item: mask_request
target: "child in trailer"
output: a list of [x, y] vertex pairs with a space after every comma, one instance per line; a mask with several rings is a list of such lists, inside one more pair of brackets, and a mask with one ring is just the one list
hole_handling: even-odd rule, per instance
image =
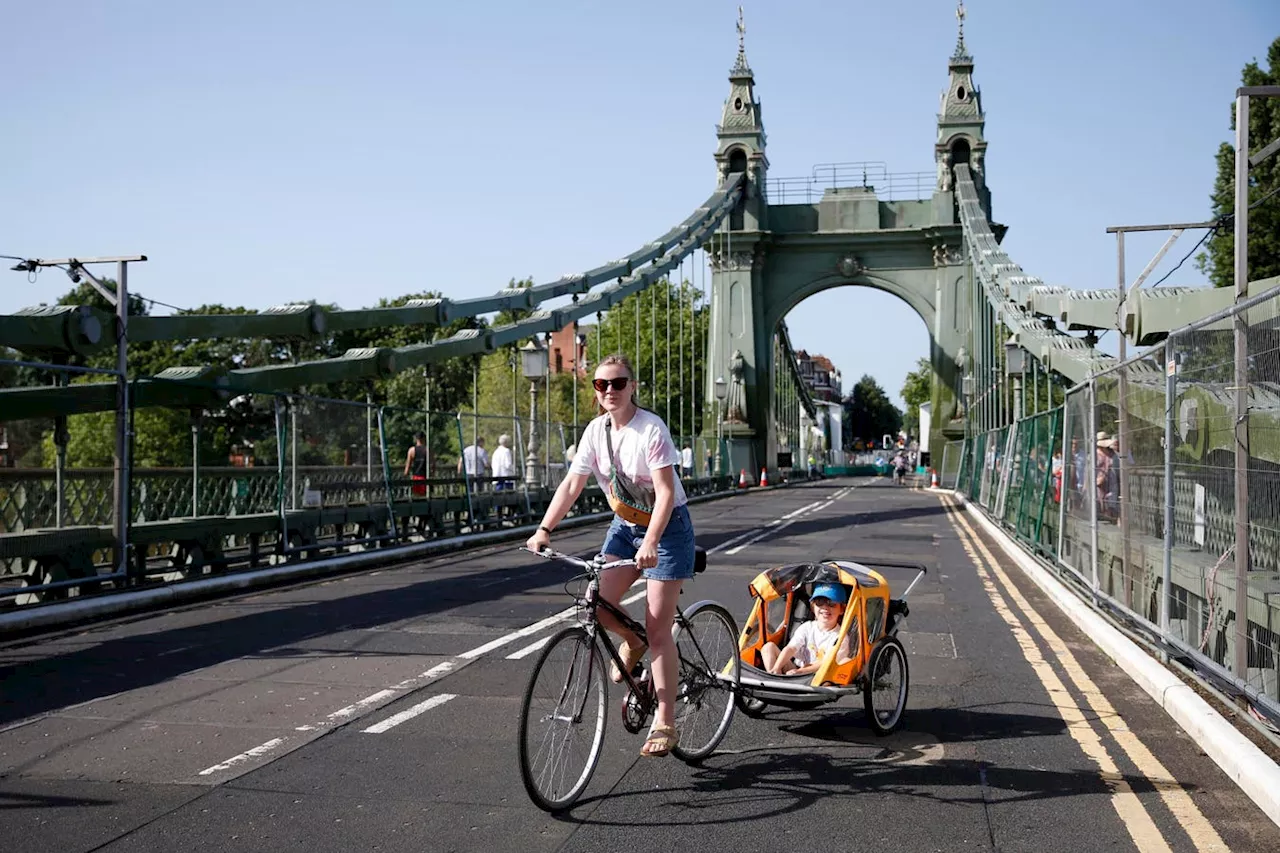
[[[848, 599], [848, 591], [842, 584], [821, 583], [815, 586], [809, 600], [815, 614], [813, 619], [802, 624], [795, 630], [787, 646], [781, 649], [773, 642], [766, 643], [761, 650], [762, 660], [768, 673], [784, 675], [799, 675], [815, 672], [826, 654], [836, 643], [839, 637], [841, 622]], [[837, 663], [843, 664], [852, 659], [849, 638], [847, 635], [841, 642], [837, 654]]]

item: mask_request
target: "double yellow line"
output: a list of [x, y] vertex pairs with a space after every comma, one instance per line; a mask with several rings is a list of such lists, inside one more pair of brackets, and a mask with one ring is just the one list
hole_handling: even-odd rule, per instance
[[1081, 750], [1098, 767], [1099, 775], [1111, 791], [1112, 804], [1139, 851], [1170, 851], [1169, 844], [1120, 770], [1099, 733], [1046, 658], [1026, 625], [1034, 629], [1088, 706], [1100, 726], [1158, 792], [1161, 799], [1198, 850], [1228, 852], [1228, 848], [1182, 786], [1128, 727], [1103, 693], [1088, 676], [1063, 641], [1026, 600], [965, 518], [963, 509], [950, 495], [939, 495], [950, 520], [996, 611], [1009, 627], [1024, 656], [1033, 669]]

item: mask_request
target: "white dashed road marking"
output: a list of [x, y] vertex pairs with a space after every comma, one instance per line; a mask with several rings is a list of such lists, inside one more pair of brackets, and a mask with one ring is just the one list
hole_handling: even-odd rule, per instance
[[410, 708], [391, 716], [381, 722], [364, 729], [362, 733], [380, 734], [433, 708], [442, 705], [456, 697], [456, 694], [445, 693], [434, 696]]

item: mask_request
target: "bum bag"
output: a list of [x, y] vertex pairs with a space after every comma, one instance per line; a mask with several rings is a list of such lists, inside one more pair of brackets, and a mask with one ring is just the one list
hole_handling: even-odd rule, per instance
[[651, 522], [656, 496], [651, 492], [639, 486], [622, 473], [612, 445], [610, 429], [610, 420], [606, 417], [605, 428], [605, 438], [611, 464], [610, 487], [607, 497], [610, 507], [619, 518], [637, 526], [647, 527]]

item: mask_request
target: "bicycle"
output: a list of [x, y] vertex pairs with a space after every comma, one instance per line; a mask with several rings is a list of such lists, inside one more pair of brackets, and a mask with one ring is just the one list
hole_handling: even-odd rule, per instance
[[[610, 569], [635, 565], [634, 559], [604, 563], [600, 554], [588, 561], [547, 549], [538, 555], [563, 561], [582, 569], [587, 585], [584, 595], [577, 597], [580, 624], [563, 629], [549, 640], [533, 669], [522, 701], [519, 726], [519, 756], [522, 779], [532, 801], [545, 811], [556, 812], [572, 807], [589, 784], [602, 750], [607, 719], [608, 683], [602, 650], [622, 673], [627, 692], [622, 701], [622, 723], [630, 734], [641, 731], [658, 705], [649, 669], [641, 662], [627, 672], [614, 640], [598, 625], [597, 610], [604, 608], [648, 645], [644, 627], [618, 606], [599, 597], [599, 576]], [[675, 722], [681, 738], [671, 753], [687, 763], [696, 763], [710, 755], [726, 735], [733, 717], [740, 678], [737, 625], [728, 610], [715, 601], [703, 600], [676, 614], [673, 629], [679, 659]]]

